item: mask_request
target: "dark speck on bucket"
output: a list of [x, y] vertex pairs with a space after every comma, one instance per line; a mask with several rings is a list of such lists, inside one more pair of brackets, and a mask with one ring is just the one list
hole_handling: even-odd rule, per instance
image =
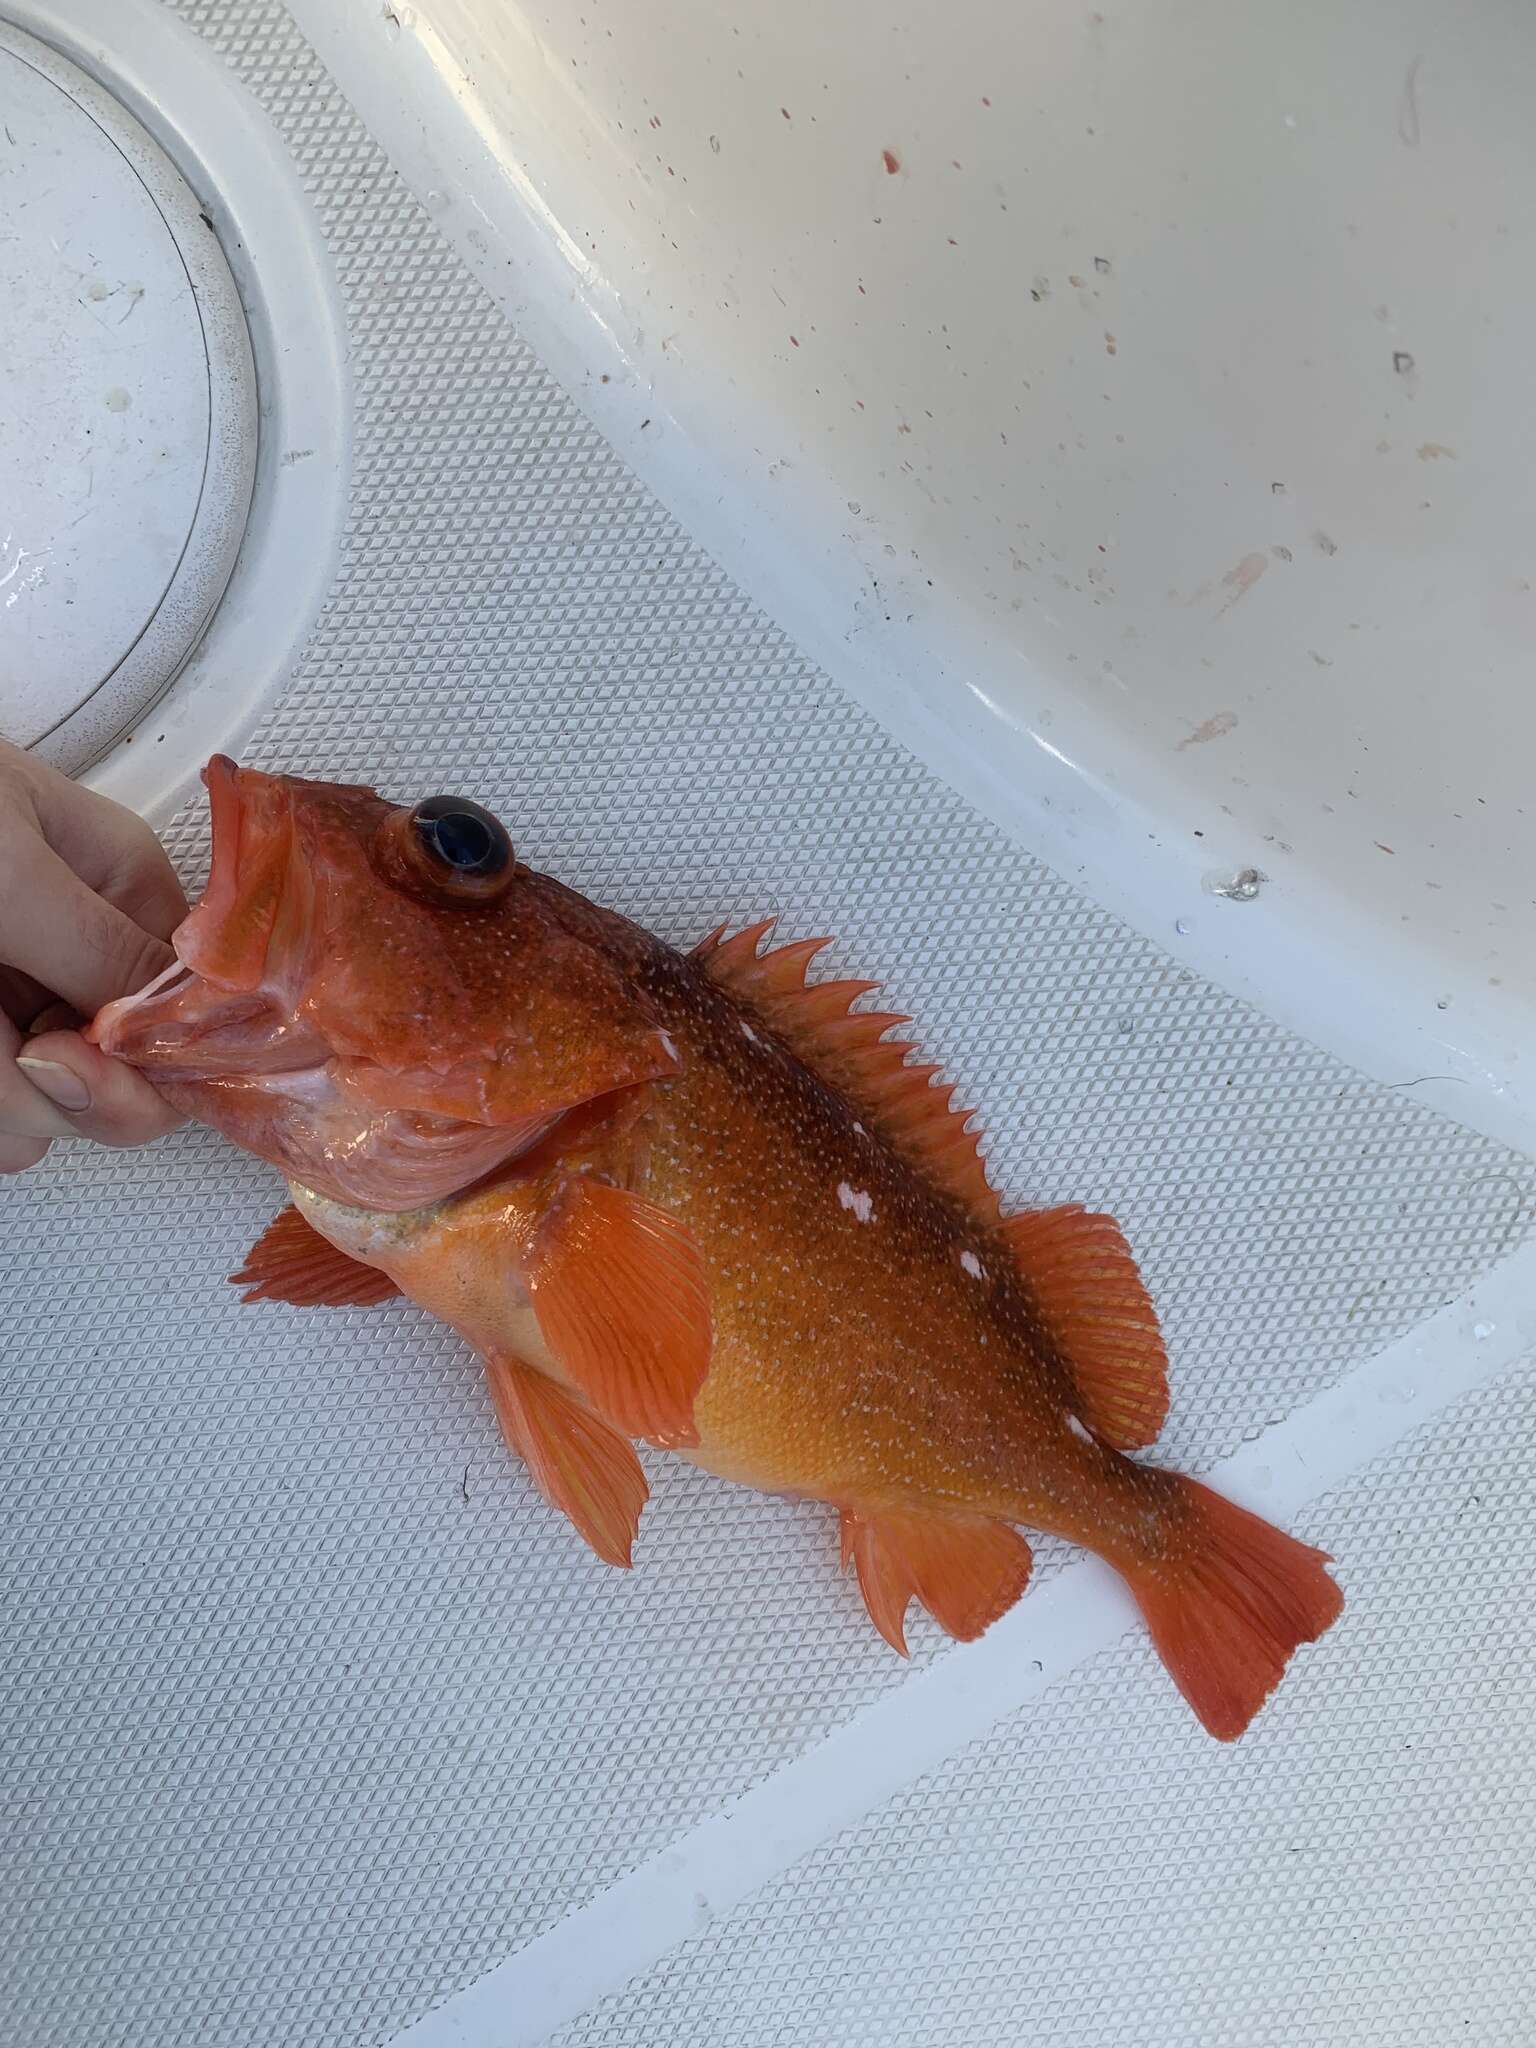
[[882, 151], [882, 159], [886, 172], [891, 175], [897, 174], [902, 166], [897, 153], [888, 147]]

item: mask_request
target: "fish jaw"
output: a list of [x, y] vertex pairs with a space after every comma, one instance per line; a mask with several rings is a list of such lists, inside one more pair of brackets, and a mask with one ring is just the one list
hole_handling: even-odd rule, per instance
[[226, 988], [202, 979], [179, 960], [140, 992], [107, 1004], [86, 1028], [85, 1036], [105, 1053], [144, 1071], [160, 1089], [209, 1077], [274, 1074], [314, 1068], [328, 1057], [328, 1048], [318, 1035], [257, 992]]
[[557, 1119], [549, 1114], [494, 1123], [380, 1105], [355, 1083], [356, 1063], [336, 1062], [320, 1034], [260, 993], [221, 987], [178, 963], [143, 992], [106, 1006], [87, 1034], [105, 1051], [136, 1066], [181, 1113], [212, 1126], [233, 1143], [343, 1205], [384, 1212], [408, 1212], [457, 1192], [535, 1145]]
[[173, 945], [181, 962], [210, 985], [229, 991], [258, 991], [290, 1010], [311, 969], [310, 952], [315, 932], [316, 895], [312, 867], [300, 855], [292, 786], [282, 778], [241, 769], [225, 755], [211, 758], [203, 773], [210, 804], [211, 862], [208, 883], [198, 903], [175, 934]]

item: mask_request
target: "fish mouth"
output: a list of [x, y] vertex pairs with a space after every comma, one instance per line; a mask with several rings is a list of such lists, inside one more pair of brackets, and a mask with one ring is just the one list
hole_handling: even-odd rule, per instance
[[172, 940], [179, 959], [197, 974], [228, 991], [280, 993], [278, 979], [301, 962], [313, 910], [313, 894], [305, 864], [299, 859], [293, 799], [284, 779], [241, 768], [227, 756], [215, 755], [202, 772], [210, 806], [210, 875], [201, 899]]
[[291, 991], [282, 984], [300, 972], [310, 923], [312, 891], [296, 852], [291, 800], [279, 779], [244, 769], [220, 754], [202, 772], [210, 803], [211, 857], [209, 880], [199, 902], [171, 937], [176, 961], [142, 989], [103, 1007], [85, 1033], [100, 1049], [171, 1083], [214, 1075], [267, 1074], [312, 1068], [329, 1057], [329, 1048], [312, 1029], [295, 1020]]

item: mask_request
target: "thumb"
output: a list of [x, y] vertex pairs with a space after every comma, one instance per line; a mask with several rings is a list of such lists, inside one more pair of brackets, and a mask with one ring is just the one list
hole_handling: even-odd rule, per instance
[[173, 1107], [135, 1069], [88, 1044], [77, 1032], [52, 1031], [29, 1038], [16, 1062], [32, 1085], [67, 1113], [68, 1126], [82, 1137], [108, 1146], [135, 1146], [163, 1136], [186, 1120], [182, 1112]]

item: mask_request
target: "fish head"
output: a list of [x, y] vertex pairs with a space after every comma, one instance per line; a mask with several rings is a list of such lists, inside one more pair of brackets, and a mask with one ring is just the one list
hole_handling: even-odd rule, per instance
[[96, 1044], [144, 1072], [175, 1104], [277, 1166], [295, 1183], [354, 1206], [400, 1212], [442, 1199], [531, 1147], [568, 1111], [677, 1071], [677, 1055], [637, 985], [630, 953], [640, 934], [519, 863], [503, 825], [470, 800], [442, 796], [400, 807], [369, 789], [246, 770], [220, 755], [206, 767], [212, 840], [208, 886], [172, 939], [177, 963], [148, 988], [105, 1007], [89, 1029]]

